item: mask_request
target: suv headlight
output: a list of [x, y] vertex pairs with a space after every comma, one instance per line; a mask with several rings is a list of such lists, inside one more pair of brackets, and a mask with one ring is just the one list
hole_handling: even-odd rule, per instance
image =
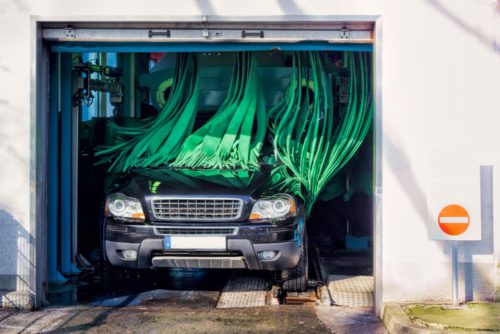
[[265, 219], [282, 218], [287, 217], [294, 216], [296, 212], [296, 206], [293, 197], [287, 194], [281, 194], [272, 197], [259, 200], [253, 205], [252, 211], [250, 215], [250, 220], [261, 219]]
[[106, 200], [105, 209], [106, 215], [111, 216], [118, 218], [122, 218], [134, 220], [139, 220], [143, 221], [145, 218], [141, 203], [138, 199], [126, 196], [120, 193], [110, 194]]

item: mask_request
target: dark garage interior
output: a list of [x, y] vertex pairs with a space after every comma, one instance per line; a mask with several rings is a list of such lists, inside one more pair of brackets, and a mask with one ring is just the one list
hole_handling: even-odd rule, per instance
[[[106, 198], [138, 177], [147, 180], [148, 193], [153, 194], [163, 187], [192, 187], [202, 193], [209, 187], [241, 189], [257, 183], [269, 174], [280, 180], [261, 183], [257, 193], [264, 198], [274, 191], [294, 194], [299, 211], [303, 210], [307, 228], [309, 288], [327, 285], [329, 275], [373, 275], [373, 149], [371, 82], [371, 52], [334, 50], [310, 51], [230, 51], [189, 53], [169, 52], [60, 52], [55, 48], [50, 57], [49, 220], [48, 265], [49, 301], [54, 304], [70, 304], [93, 301], [108, 296], [128, 295], [156, 289], [179, 290], [222, 290], [234, 272], [254, 276], [253, 268], [220, 269], [192, 268], [125, 268], [107, 264], [104, 247], [106, 235], [124, 228], [117, 224], [105, 224]], [[186, 143], [198, 133], [205, 133], [198, 147], [204, 148], [209, 135], [201, 130], [207, 127], [213, 129], [226, 120], [228, 129], [220, 136], [232, 146], [224, 159], [186, 158]], [[128, 142], [141, 142], [146, 152], [161, 151], [155, 143], [158, 137], [142, 135], [138, 129], [155, 128], [172, 129], [178, 148], [140, 159]], [[280, 123], [294, 102], [300, 101], [298, 108], [312, 113], [295, 123], [295, 130], [289, 130], [289, 139], [280, 139], [280, 132], [285, 133], [288, 125]], [[227, 106], [230, 94], [249, 105], [242, 114], [239, 127], [230, 131], [241, 108], [231, 109]], [[271, 269], [260, 272], [269, 290], [283, 283], [284, 278]], [[288, 166], [304, 162], [292, 154], [290, 148], [304, 152], [306, 143], [312, 151], [303, 155], [309, 165], [298, 171]], [[338, 145], [343, 129], [353, 122], [358, 122], [351, 133], [352, 140]], [[173, 127], [161, 117], [171, 110], [182, 111]], [[351, 117], [351, 110], [364, 104], [365, 114]], [[267, 230], [277, 241], [281, 236], [278, 222], [274, 231]], [[366, 100], [353, 101], [353, 95], [367, 94]], [[152, 222], [156, 230], [173, 225]], [[190, 232], [170, 229], [165, 235]], [[161, 143], [165, 146], [171, 135], [165, 133]], [[187, 109], [192, 111], [189, 120], [182, 120]], [[324, 143], [329, 141], [339, 150], [333, 151]], [[307, 134], [301, 137], [298, 129], [302, 126]], [[245, 156], [242, 142], [250, 146]], [[338, 161], [329, 168], [322, 168], [333, 160]], [[280, 302], [286, 302], [286, 293], [280, 295]], [[242, 254], [228, 252], [228, 256], [236, 257]], [[224, 223], [210, 224], [221, 229]], [[353, 69], [356, 59], [360, 59], [358, 67]], [[313, 151], [323, 146], [329, 149]]]

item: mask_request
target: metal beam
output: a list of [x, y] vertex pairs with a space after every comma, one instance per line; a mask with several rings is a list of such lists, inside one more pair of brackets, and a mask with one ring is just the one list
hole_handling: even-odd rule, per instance
[[[106, 112], [107, 100], [106, 95], [107, 97], [107, 93], [103, 92], [97, 92], [97, 100], [99, 104], [97, 117], [106, 117]], [[101, 53], [100, 56], [100, 64], [103, 66], [107, 66], [107, 54], [105, 53]], [[102, 80], [102, 75], [101, 78]]]
[[[75, 265], [76, 261], [76, 255], [78, 251], [78, 202], [79, 172], [79, 127], [82, 111], [81, 106], [75, 106], [72, 101], [71, 118], [71, 248], [70, 252], [71, 270], [71, 274], [77, 274], [80, 272]], [[77, 90], [79, 79], [79, 74], [72, 71], [72, 93], [71, 97], [73, 97]]]
[[136, 55], [132, 53], [127, 53], [119, 55], [119, 65], [117, 65], [123, 69], [124, 94], [122, 116], [127, 117], [136, 117], [136, 90], [135, 86], [136, 80], [136, 73], [135, 69], [136, 63]]
[[72, 264], [72, 227], [73, 217], [72, 213], [73, 205], [72, 179], [73, 173], [72, 167], [73, 163], [72, 153], [73, 149], [73, 139], [72, 135], [73, 129], [73, 103], [72, 98], [74, 93], [73, 89], [72, 54], [61, 54], [61, 145], [60, 170], [61, 178], [60, 203], [61, 245], [60, 249], [61, 253], [61, 272], [64, 274], [74, 274], [78, 273], [78, 269]]
[[63, 42], [51, 44], [51, 52], [117, 52], [121, 53], [138, 52], [218, 52], [241, 51], [339, 51], [365, 51], [369, 52], [373, 49], [372, 44], [338, 43], [311, 42], [293, 43], [199, 43], [135, 43], [129, 43], [125, 44], [119, 43], [81, 42]]
[[179, 17], [169, 16], [165, 16], [157, 17], [149, 16], [141, 18], [135, 16], [115, 17], [117, 16], [81, 17], [73, 17], [71, 21], [58, 17], [52, 17], [39, 18], [39, 21], [44, 29], [51, 28], [64, 28], [70, 25], [75, 28], [94, 28], [103, 29], [114, 28], [118, 29], [157, 28], [183, 29], [208, 28], [216, 27], [222, 29], [252, 29], [257, 26], [263, 29], [295, 29], [300, 30], [323, 29], [339, 29], [345, 26], [353, 30], [374, 30], [374, 26], [377, 16], [367, 15], [353, 15], [349, 16], [327, 15], [291, 15], [269, 16], [230, 16], [208, 15], [199, 15], [195, 16], [183, 16]]
[[59, 249], [59, 173], [59, 116], [60, 104], [59, 100], [60, 92], [60, 54], [51, 54], [49, 68], [49, 91], [50, 95], [49, 102], [49, 111], [48, 152], [48, 228], [47, 236], [48, 270], [48, 281], [51, 283], [64, 283], [68, 280], [59, 273], [58, 267]]
[[[342, 43], [372, 43], [373, 39], [372, 29], [356, 30], [345, 27], [334, 29], [315, 29], [311, 30], [297, 29], [264, 29], [256, 26], [251, 29], [224, 29], [213, 27], [190, 29], [167, 29], [163, 28], [137, 29], [111, 29], [65, 28], [50, 28], [44, 29], [42, 35], [44, 39], [51, 41], [60, 41], [73, 42], [77, 41], [98, 42], [138, 42], [142, 41], [157, 42], [205, 42], [222, 41], [226, 42], [247, 41], [259, 43], [266, 42], [281, 42], [324, 41]], [[350, 31], [347, 39], [345, 31]]]

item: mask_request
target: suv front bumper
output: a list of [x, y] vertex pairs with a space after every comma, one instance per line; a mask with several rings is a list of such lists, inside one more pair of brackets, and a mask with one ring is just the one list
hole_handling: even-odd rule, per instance
[[[303, 218], [299, 216], [281, 221], [277, 223], [268, 222], [256, 223], [245, 222], [237, 224], [161, 224], [154, 225], [140, 224], [129, 224], [121, 222], [116, 222], [111, 219], [107, 218], [105, 222], [105, 256], [112, 265], [134, 269], [140, 269], [160, 267], [195, 268], [216, 268], [225, 269], [276, 270], [290, 269], [296, 266], [299, 260], [303, 235]], [[166, 249], [164, 241], [166, 234], [159, 233], [162, 229], [175, 230], [183, 230], [183, 235], [191, 235], [184, 232], [189, 229], [198, 229], [209, 230], [219, 228], [234, 229], [234, 233], [226, 234], [226, 251], [199, 251], [194, 249], [176, 250]], [[264, 260], [259, 257], [259, 253], [272, 250], [277, 254], [269, 260]], [[135, 251], [136, 258], [126, 258], [124, 251]]]

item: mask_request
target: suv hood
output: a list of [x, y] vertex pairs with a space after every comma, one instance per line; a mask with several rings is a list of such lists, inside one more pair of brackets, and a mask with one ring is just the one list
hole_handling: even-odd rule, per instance
[[236, 195], [258, 197], [262, 192], [270, 178], [270, 169], [265, 166], [257, 171], [229, 170], [202, 170], [174, 169], [164, 168], [135, 170], [136, 175], [130, 181], [126, 187], [120, 190], [127, 195], [143, 197], [152, 195]]

